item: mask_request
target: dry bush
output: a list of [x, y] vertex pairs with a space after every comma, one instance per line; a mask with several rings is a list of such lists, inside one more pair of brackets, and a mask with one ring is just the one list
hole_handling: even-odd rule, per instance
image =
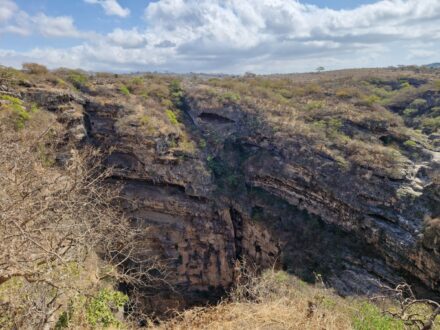
[[23, 69], [26, 73], [38, 75], [47, 74], [49, 71], [45, 66], [40, 64], [34, 63], [24, 63], [22, 66]]
[[[88, 302], [94, 302], [94, 295], [105, 286], [111, 286], [115, 283], [129, 283], [134, 289], [151, 283], [151, 271], [158, 272], [153, 260], [144, 260], [142, 256], [146, 247], [138, 230], [132, 227], [121, 211], [115, 206], [119, 204], [118, 188], [114, 186], [107, 188], [105, 183], [112, 170], [104, 170], [100, 167], [102, 154], [93, 148], [80, 151], [72, 149], [69, 155], [64, 155], [64, 164], [55, 166], [55, 145], [48, 141], [57, 141], [64, 132], [50, 113], [41, 110], [37, 117], [30, 119], [23, 128], [18, 131], [6, 120], [0, 120], [0, 231], [0, 328], [41, 329], [53, 328], [58, 319], [74, 302], [84, 301], [77, 313], [83, 315]], [[73, 326], [81, 328], [87, 328], [87, 317], [79, 317], [76, 322], [85, 322]]]

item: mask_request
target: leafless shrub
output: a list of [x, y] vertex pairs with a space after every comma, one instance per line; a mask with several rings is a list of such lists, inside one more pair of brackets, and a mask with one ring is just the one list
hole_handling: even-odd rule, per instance
[[145, 242], [140, 241], [140, 229], [133, 227], [119, 208], [119, 187], [106, 185], [106, 180], [111, 173], [111, 169], [104, 170], [101, 166], [102, 153], [94, 149], [87, 148], [81, 151], [72, 149], [62, 167], [46, 160], [54, 153], [55, 144], [47, 142], [57, 138], [57, 129], [61, 130], [48, 112], [43, 112], [19, 132], [8, 126], [6, 121], [0, 121], [0, 231], [0, 328], [25, 328], [46, 329], [53, 328], [61, 312], [69, 303], [73, 297], [80, 296], [89, 297], [108, 279], [107, 283], [128, 283], [135, 289], [151, 283], [161, 271], [158, 263], [150, 259], [145, 260], [141, 257], [148, 247]]
[[30, 74], [40, 75], [43, 74], [47, 74], [49, 71], [45, 66], [40, 64], [34, 63], [25, 63], [22, 65], [23, 71], [24, 71]]

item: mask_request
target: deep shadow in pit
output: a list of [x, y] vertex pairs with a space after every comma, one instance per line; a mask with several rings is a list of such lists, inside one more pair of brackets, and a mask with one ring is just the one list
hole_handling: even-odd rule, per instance
[[429, 298], [439, 301], [440, 297], [436, 295], [417, 279], [404, 271], [393, 268], [386, 264], [382, 257], [363, 239], [355, 234], [343, 231], [335, 225], [325, 223], [321, 218], [288, 203], [282, 199], [260, 188], [248, 188], [250, 200], [252, 207], [251, 216], [252, 220], [269, 227], [274, 236], [280, 241], [281, 256], [279, 262], [279, 267], [306, 282], [311, 284], [322, 281], [326, 287], [332, 289], [341, 296], [370, 296], [380, 293], [386, 294], [387, 288], [393, 288], [397, 285], [404, 282], [410, 284], [417, 295], [422, 298]]

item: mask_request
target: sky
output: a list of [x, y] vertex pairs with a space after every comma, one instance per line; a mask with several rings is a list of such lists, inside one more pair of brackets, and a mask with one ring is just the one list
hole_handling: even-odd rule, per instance
[[51, 68], [64, 67], [96, 71], [126, 72], [151, 71], [187, 73], [196, 72], [240, 74], [246, 72], [266, 74], [313, 71], [321, 65], [328, 70], [363, 67], [380, 67], [440, 62], [440, 0], [182, 0], [0, 0], [0, 65], [20, 67], [23, 62], [38, 62]]

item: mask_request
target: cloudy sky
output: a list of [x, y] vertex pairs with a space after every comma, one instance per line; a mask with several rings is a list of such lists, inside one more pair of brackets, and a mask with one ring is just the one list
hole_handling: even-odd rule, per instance
[[403, 64], [423, 64], [440, 61], [440, 0], [204, 0], [0, 0], [0, 64], [20, 67], [23, 62], [39, 62], [51, 67], [66, 67], [119, 72], [138, 71], [207, 72], [242, 73], [248, 71], [259, 73], [276, 73], [313, 71], [318, 65], [330, 69], [385, 66]]

